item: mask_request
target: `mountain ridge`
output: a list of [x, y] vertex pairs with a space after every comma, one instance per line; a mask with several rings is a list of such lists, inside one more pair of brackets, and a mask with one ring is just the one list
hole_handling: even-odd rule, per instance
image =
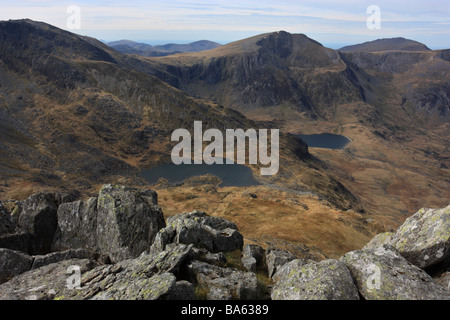
[[[119, 53], [97, 40], [88, 37], [75, 35], [45, 24], [21, 21], [0, 22], [0, 34], [6, 41], [1, 44], [0, 53], [2, 59], [0, 87], [2, 114], [6, 123], [23, 123], [16, 128], [8, 126], [12, 133], [21, 130], [16, 136], [2, 131], [5, 151], [0, 161], [7, 172], [14, 169], [25, 174], [5, 174], [11, 181], [5, 185], [14, 185], [21, 192], [31, 192], [20, 185], [25, 184], [30, 188], [49, 185], [78, 188], [83, 192], [96, 190], [98, 183], [124, 179], [138, 185], [146, 183], [136, 176], [139, 169], [170, 161], [170, 151], [174, 144], [170, 140], [171, 131], [180, 128], [192, 129], [195, 120], [203, 121], [207, 127], [222, 130], [229, 128], [259, 128], [267, 124], [250, 120], [237, 111], [225, 108], [206, 99], [197, 99], [136, 67], [149, 68], [147, 64], [136, 64], [136, 58]], [[330, 175], [321, 172], [319, 161], [308, 154], [307, 147], [301, 140], [282, 132], [280, 139], [281, 149], [280, 156], [287, 168], [281, 168], [279, 177], [262, 180], [274, 180], [274, 184], [288, 184], [295, 189], [311, 189], [343, 207], [359, 207], [358, 201], [346, 188]], [[288, 173], [289, 168], [299, 171], [295, 182]], [[251, 167], [256, 173], [259, 167]], [[312, 184], [312, 175], [317, 181]]]
[[185, 44], [170, 43], [163, 45], [158, 45], [154, 46], [144, 43], [139, 43], [129, 40], [120, 40], [116, 41], [108, 42], [107, 45], [118, 51], [122, 53], [131, 54], [135, 54], [147, 57], [165, 56], [174, 54], [178, 53], [189, 52], [198, 52], [213, 49], [222, 46], [218, 43], [207, 40], [201, 40]]
[[345, 52], [376, 52], [393, 50], [408, 51], [431, 51], [425, 44], [412, 40], [401, 37], [397, 37], [395, 38], [387, 38], [379, 39], [372, 41], [365, 42], [360, 44], [351, 45], [340, 48], [338, 51]]

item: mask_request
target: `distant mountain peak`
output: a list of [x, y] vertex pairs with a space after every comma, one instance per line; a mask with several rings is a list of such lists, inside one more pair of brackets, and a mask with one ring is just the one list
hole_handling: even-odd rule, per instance
[[143, 43], [139, 43], [129, 40], [121, 40], [107, 43], [110, 47], [122, 53], [131, 54], [135, 54], [148, 57], [161, 56], [165, 56], [177, 53], [190, 52], [199, 52], [216, 48], [222, 45], [218, 43], [207, 40], [201, 40], [193, 42], [186, 44], [181, 44], [171, 43], [163, 45], [158, 45], [154, 46], [147, 44]]
[[419, 42], [401, 37], [397, 37], [393, 38], [385, 38], [354, 45], [346, 46], [338, 50], [342, 52], [376, 52], [393, 50], [410, 51], [429, 51], [430, 49], [425, 45]]

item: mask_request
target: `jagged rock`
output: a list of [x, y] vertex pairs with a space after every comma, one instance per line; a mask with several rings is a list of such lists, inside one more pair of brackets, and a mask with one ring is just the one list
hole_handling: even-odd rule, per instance
[[170, 243], [177, 243], [192, 244], [195, 246], [205, 248], [212, 253], [233, 251], [238, 249], [242, 249], [243, 243], [243, 236], [239, 233], [235, 224], [223, 218], [210, 216], [203, 212], [197, 211], [189, 213], [185, 213], [167, 218], [167, 227], [163, 229], [158, 233], [152, 246], [150, 252], [154, 253], [164, 250], [166, 245]]
[[[242, 251], [242, 258], [244, 266], [245, 266], [244, 261], [244, 259], [251, 258], [255, 260], [256, 265], [255, 266], [256, 269], [260, 269], [262, 270], [267, 269], [267, 267], [265, 263], [265, 250], [261, 247], [257, 245], [245, 245]], [[248, 263], [252, 264], [252, 263], [251, 259], [245, 262]]]
[[0, 236], [0, 248], [6, 248], [11, 250], [24, 252], [27, 253], [29, 252], [30, 239], [30, 235], [26, 232], [17, 232], [19, 233], [8, 234]]
[[243, 257], [241, 260], [242, 264], [247, 271], [252, 272], [256, 272], [257, 268], [257, 262], [255, 258], [253, 257]]
[[277, 248], [271, 247], [266, 250], [265, 254], [266, 264], [267, 262], [268, 274], [269, 278], [272, 278], [276, 271], [285, 264], [295, 259], [296, 257], [291, 253], [285, 250], [284, 250]]
[[404, 257], [412, 263], [421, 268], [426, 268], [442, 262], [446, 259], [450, 258], [450, 205], [445, 208], [439, 209], [422, 209], [405, 221], [403, 225], [399, 227], [392, 241], [393, 245], [400, 253]]
[[315, 263], [314, 261], [307, 259], [296, 259], [289, 262], [278, 268], [278, 269], [274, 275], [273, 275], [272, 279], [275, 283], [288, 276], [292, 273], [290, 272], [295, 272], [305, 265], [311, 263]]
[[[284, 273], [276, 283], [273, 288], [271, 296], [273, 300], [359, 300], [359, 294], [348, 269], [345, 264], [337, 260], [324, 260], [323, 262], [307, 264], [299, 268], [292, 268], [289, 273]], [[294, 266], [296, 262], [291, 265]]]
[[157, 195], [154, 191], [129, 188], [121, 186], [106, 185], [100, 190], [99, 197], [67, 203], [60, 205], [57, 212], [58, 224], [54, 237], [52, 247], [53, 251], [59, 251], [71, 248], [83, 248], [97, 251], [110, 257], [115, 262], [130, 258], [136, 258], [150, 247], [158, 231], [165, 226], [163, 214], [157, 204]]
[[30, 235], [30, 247], [28, 253], [32, 255], [41, 254], [46, 254], [51, 252], [51, 246], [56, 228], [57, 224], [57, 214], [58, 204], [53, 194], [49, 193], [39, 193], [31, 196], [24, 201], [22, 210], [19, 217], [19, 228]]
[[58, 225], [54, 237], [52, 248], [53, 251], [59, 251], [66, 250], [70, 248], [78, 248], [95, 249], [97, 245], [96, 237], [97, 233], [97, 198], [91, 198], [85, 201], [83, 200], [69, 203], [65, 203], [59, 206], [57, 213]]
[[391, 245], [393, 237], [396, 234], [391, 232], [386, 232], [384, 233], [379, 234], [372, 238], [370, 242], [366, 244], [363, 248], [364, 250], [369, 249], [375, 249], [385, 244]]
[[164, 273], [162, 274], [157, 274], [149, 278], [142, 278], [136, 279], [128, 283], [122, 282], [119, 288], [113, 287], [112, 288], [97, 294], [90, 300], [165, 300], [169, 299], [172, 291], [176, 290], [176, 279], [174, 275], [170, 273]]
[[156, 255], [151, 255], [143, 253], [139, 258], [124, 260], [114, 265], [108, 265], [100, 266], [90, 271], [83, 275], [81, 289], [77, 290], [65, 290], [56, 294], [56, 298], [80, 300], [89, 299], [103, 300], [106, 299], [123, 300], [146, 299], [168, 299], [174, 296], [180, 296], [179, 290], [182, 284], [177, 285], [175, 276], [179, 271], [181, 264], [189, 255], [192, 245], [177, 244], [167, 245], [167, 250]]
[[98, 256], [94, 252], [84, 249], [72, 249], [60, 252], [56, 252], [45, 255], [32, 256], [33, 262], [30, 270], [36, 269], [49, 264], [55, 263], [66, 260], [77, 259], [82, 259], [97, 260]]
[[73, 260], [66, 260], [44, 266], [40, 268], [25, 272], [15, 277], [9, 281], [0, 285], [0, 300], [44, 300], [53, 299], [56, 293], [61, 292], [74, 292], [67, 287], [71, 274], [69, 267], [75, 266], [79, 267], [82, 274], [95, 267], [97, 264], [90, 260], [71, 259]]
[[375, 249], [353, 251], [344, 255], [340, 260], [346, 264], [349, 269], [362, 296], [368, 300], [427, 300], [450, 299], [450, 295], [443, 287], [438, 284], [424, 271], [411, 263], [401, 256], [399, 252], [393, 247], [388, 245], [384, 245]]
[[0, 284], [6, 282], [12, 278], [26, 271], [30, 270], [33, 260], [30, 256], [21, 252], [15, 251], [8, 249], [0, 248]]
[[[199, 261], [193, 261], [186, 267], [186, 271], [193, 280], [210, 292], [214, 288], [220, 288], [224, 295], [227, 296], [226, 291], [230, 292], [233, 299], [244, 300], [252, 300], [257, 299], [258, 291], [257, 276], [251, 272], [245, 272], [229, 268], [223, 268]], [[217, 289], [214, 289], [215, 292], [212, 293], [208, 296], [217, 296]]]
[[232, 296], [231, 292], [227, 289], [226, 288], [212, 287], [207, 295], [207, 300], [226, 301], [232, 300]]
[[[125, 260], [115, 265], [104, 265], [98, 266], [97, 262], [87, 259], [71, 259], [49, 264], [33, 270], [25, 272], [0, 286], [0, 299], [22, 300], [27, 299], [66, 299], [71, 300], [94, 299], [118, 299], [122, 300], [145, 299], [172, 299], [189, 298], [193, 296], [193, 287], [184, 281], [177, 282], [174, 273], [177, 273], [183, 260], [187, 257], [192, 246], [180, 244], [168, 245], [168, 250], [155, 256], [143, 254], [137, 259]], [[72, 274], [68, 268], [72, 266], [80, 266], [80, 288], [68, 288], [68, 282]]]
[[3, 205], [1, 201], [0, 202], [0, 236], [11, 232], [13, 231], [13, 224], [11, 220], [11, 217], [9, 213]]
[[205, 262], [210, 264], [221, 265], [225, 264], [227, 261], [225, 254], [221, 252], [216, 253], [212, 253], [207, 250], [203, 248], [200, 248], [192, 247], [189, 259], [192, 260], [197, 260]]
[[27, 271], [37, 269], [50, 264], [66, 260], [80, 259], [78, 260], [86, 259], [103, 263], [107, 262], [107, 260], [90, 251], [83, 249], [73, 249], [62, 252], [57, 252], [44, 255], [30, 256], [22, 252], [9, 250], [10, 249], [0, 249], [0, 283], [5, 282], [11, 278]]
[[136, 257], [143, 252], [147, 250], [153, 242], [157, 233], [160, 229], [165, 227], [164, 217], [161, 210], [157, 205], [157, 194], [153, 191], [128, 188], [123, 186], [105, 185], [100, 191], [97, 204], [97, 225], [96, 232], [97, 244], [99, 251], [110, 256], [111, 260], [116, 262], [122, 260]]

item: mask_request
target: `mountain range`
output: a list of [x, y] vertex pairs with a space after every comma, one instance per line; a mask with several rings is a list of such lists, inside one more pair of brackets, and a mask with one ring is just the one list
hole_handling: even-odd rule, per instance
[[122, 53], [131, 54], [136, 54], [148, 57], [165, 56], [177, 53], [188, 52], [198, 52], [216, 48], [220, 46], [218, 43], [206, 40], [196, 41], [191, 43], [185, 44], [178, 44], [172, 43], [164, 45], [160, 45], [152, 46], [148, 44], [143, 43], [139, 43], [129, 40], [121, 40], [117, 41], [109, 42], [106, 44], [118, 51]]
[[[82, 196], [95, 195], [104, 183], [146, 187], [148, 183], [137, 174], [142, 169], [170, 162], [171, 134], [177, 127], [191, 130], [194, 121], [202, 121], [206, 128], [280, 128], [280, 173], [272, 177], [259, 177], [259, 166], [250, 166], [262, 186], [250, 189], [258, 194], [256, 198], [248, 196], [248, 190], [201, 187], [192, 181], [180, 186], [157, 186], [159, 195], [170, 208], [164, 211], [172, 214], [199, 209], [233, 218], [248, 239], [289, 244], [304, 244], [328, 256], [348, 251], [363, 245], [376, 233], [398, 227], [410, 214], [425, 206], [445, 207], [450, 197], [450, 120], [450, 50], [432, 50], [408, 40], [381, 41], [348, 49], [332, 50], [303, 34], [292, 34], [282, 31], [264, 34], [200, 52], [184, 52], [151, 58], [138, 45], [132, 54], [122, 53], [123, 46], [134, 47], [127, 42], [105, 44], [90, 37], [73, 34], [45, 23], [28, 20], [0, 21], [0, 198], [22, 200], [39, 190], [78, 191]], [[353, 141], [343, 150], [311, 149], [296, 135], [324, 132], [345, 135]], [[202, 50], [208, 46], [198, 44], [182, 50]], [[181, 51], [180, 47], [170, 46], [163, 50]]]

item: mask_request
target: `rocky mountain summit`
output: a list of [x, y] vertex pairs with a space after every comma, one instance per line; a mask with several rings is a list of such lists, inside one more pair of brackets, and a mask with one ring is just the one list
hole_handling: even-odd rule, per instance
[[425, 45], [419, 42], [413, 40], [407, 39], [400, 37], [395, 38], [380, 39], [359, 44], [342, 47], [339, 51], [344, 52], [375, 52], [392, 50], [415, 51], [429, 51], [430, 49]]
[[0, 296], [2, 300], [47, 299], [68, 300], [172, 300], [208, 299], [213, 300], [249, 300], [262, 299], [285, 300], [353, 300], [363, 299], [450, 300], [450, 206], [442, 209], [423, 209], [412, 216], [394, 233], [379, 234], [363, 248], [346, 254], [339, 259], [311, 260], [274, 247], [265, 248], [255, 244], [245, 244], [244, 237], [233, 222], [198, 211], [179, 214], [165, 219], [154, 191], [114, 185], [104, 185], [97, 196], [86, 200], [77, 200], [77, 195], [52, 193], [32, 195], [24, 201], [6, 205], [0, 204]]

